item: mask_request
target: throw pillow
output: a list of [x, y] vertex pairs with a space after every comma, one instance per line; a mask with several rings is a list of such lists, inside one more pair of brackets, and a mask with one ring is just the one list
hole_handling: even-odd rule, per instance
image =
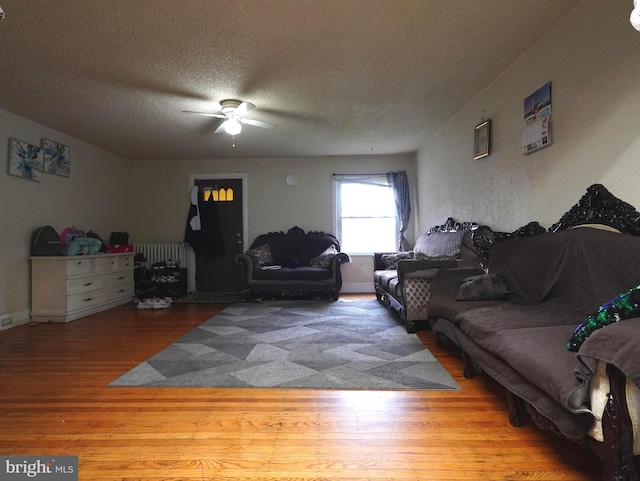
[[320, 254], [310, 260], [311, 266], [316, 267], [327, 268], [330, 264], [332, 260], [338, 253], [337, 249], [336, 249], [335, 245], [331, 245]]
[[460, 247], [466, 231], [456, 231], [452, 232], [436, 232], [426, 235], [422, 235], [416, 242], [414, 249], [415, 252], [432, 256], [458, 256], [460, 252]]
[[269, 244], [264, 244], [264, 245], [251, 249], [247, 250], [245, 254], [252, 256], [255, 260], [258, 267], [263, 267], [261, 266], [272, 264], [273, 260]]
[[623, 320], [640, 316], [640, 286], [636, 286], [628, 291], [613, 298], [604, 304], [593, 314], [577, 327], [567, 342], [567, 349], [570, 351], [578, 351], [582, 345], [593, 332], [610, 324]]
[[509, 293], [504, 278], [501, 274], [487, 274], [468, 277], [461, 283], [459, 291], [456, 300], [496, 300], [501, 299]]

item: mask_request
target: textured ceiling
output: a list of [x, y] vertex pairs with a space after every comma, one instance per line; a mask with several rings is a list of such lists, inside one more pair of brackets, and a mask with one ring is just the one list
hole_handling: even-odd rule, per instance
[[[580, 0], [0, 0], [7, 17], [0, 22], [0, 107], [130, 159], [195, 159], [382, 154], [413, 152], [577, 4]], [[244, 99], [258, 106], [248, 117], [279, 125], [275, 131], [246, 126], [235, 140], [235, 149], [228, 134], [214, 134], [216, 119], [185, 114], [183, 110], [217, 112], [220, 99]]]

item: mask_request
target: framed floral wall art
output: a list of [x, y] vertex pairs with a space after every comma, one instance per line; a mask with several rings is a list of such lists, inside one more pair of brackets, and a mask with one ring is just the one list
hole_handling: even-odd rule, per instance
[[41, 182], [42, 178], [43, 163], [42, 148], [17, 139], [9, 138], [8, 174], [25, 179], [37, 182]]
[[44, 158], [44, 172], [57, 175], [69, 177], [70, 175], [70, 149], [67, 145], [60, 144], [50, 140], [44, 139], [42, 141], [42, 146]]

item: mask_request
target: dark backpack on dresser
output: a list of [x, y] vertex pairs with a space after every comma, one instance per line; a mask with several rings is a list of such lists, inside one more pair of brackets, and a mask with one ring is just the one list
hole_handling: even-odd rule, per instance
[[52, 226], [43, 226], [33, 231], [30, 244], [30, 256], [56, 256], [61, 255], [62, 243], [58, 233]]

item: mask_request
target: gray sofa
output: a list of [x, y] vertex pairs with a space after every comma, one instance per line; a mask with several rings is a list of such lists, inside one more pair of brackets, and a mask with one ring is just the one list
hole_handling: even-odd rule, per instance
[[406, 330], [411, 333], [415, 331], [419, 322], [427, 320], [427, 306], [431, 293], [430, 286], [431, 280], [437, 269], [463, 267], [480, 267], [480, 259], [473, 241], [473, 232], [480, 228], [477, 224], [470, 222], [459, 223], [450, 217], [444, 224], [430, 228], [427, 232], [418, 238], [412, 251], [408, 252], [374, 252], [374, 286], [377, 299], [383, 304], [396, 311], [404, 323]]
[[[610, 481], [638, 480], [640, 470], [640, 293], [637, 302], [625, 303], [628, 319], [613, 307], [615, 298], [640, 284], [640, 235], [630, 235], [640, 233], [640, 214], [628, 204], [618, 200], [599, 184], [591, 187], [577, 205], [546, 233], [505, 240], [497, 239], [491, 248], [487, 272], [481, 269], [440, 269], [432, 279], [428, 316], [441, 346], [450, 339], [462, 350], [465, 362], [464, 374], [468, 379], [484, 371], [506, 388], [511, 409], [510, 420], [514, 426], [523, 425], [526, 411], [539, 427], [562, 435], [592, 449], [603, 460], [603, 479]], [[615, 319], [616, 314], [624, 319], [596, 330], [584, 340], [584, 335], [603, 319]]]
[[258, 297], [289, 296], [303, 297], [318, 296], [329, 296], [337, 301], [342, 284], [341, 263], [350, 262], [349, 255], [340, 251], [340, 244], [336, 237], [328, 233], [311, 231], [306, 233], [296, 225], [287, 232], [272, 232], [258, 236], [247, 251], [236, 256], [236, 262], [242, 265], [241, 289], [246, 299], [250, 300]]

